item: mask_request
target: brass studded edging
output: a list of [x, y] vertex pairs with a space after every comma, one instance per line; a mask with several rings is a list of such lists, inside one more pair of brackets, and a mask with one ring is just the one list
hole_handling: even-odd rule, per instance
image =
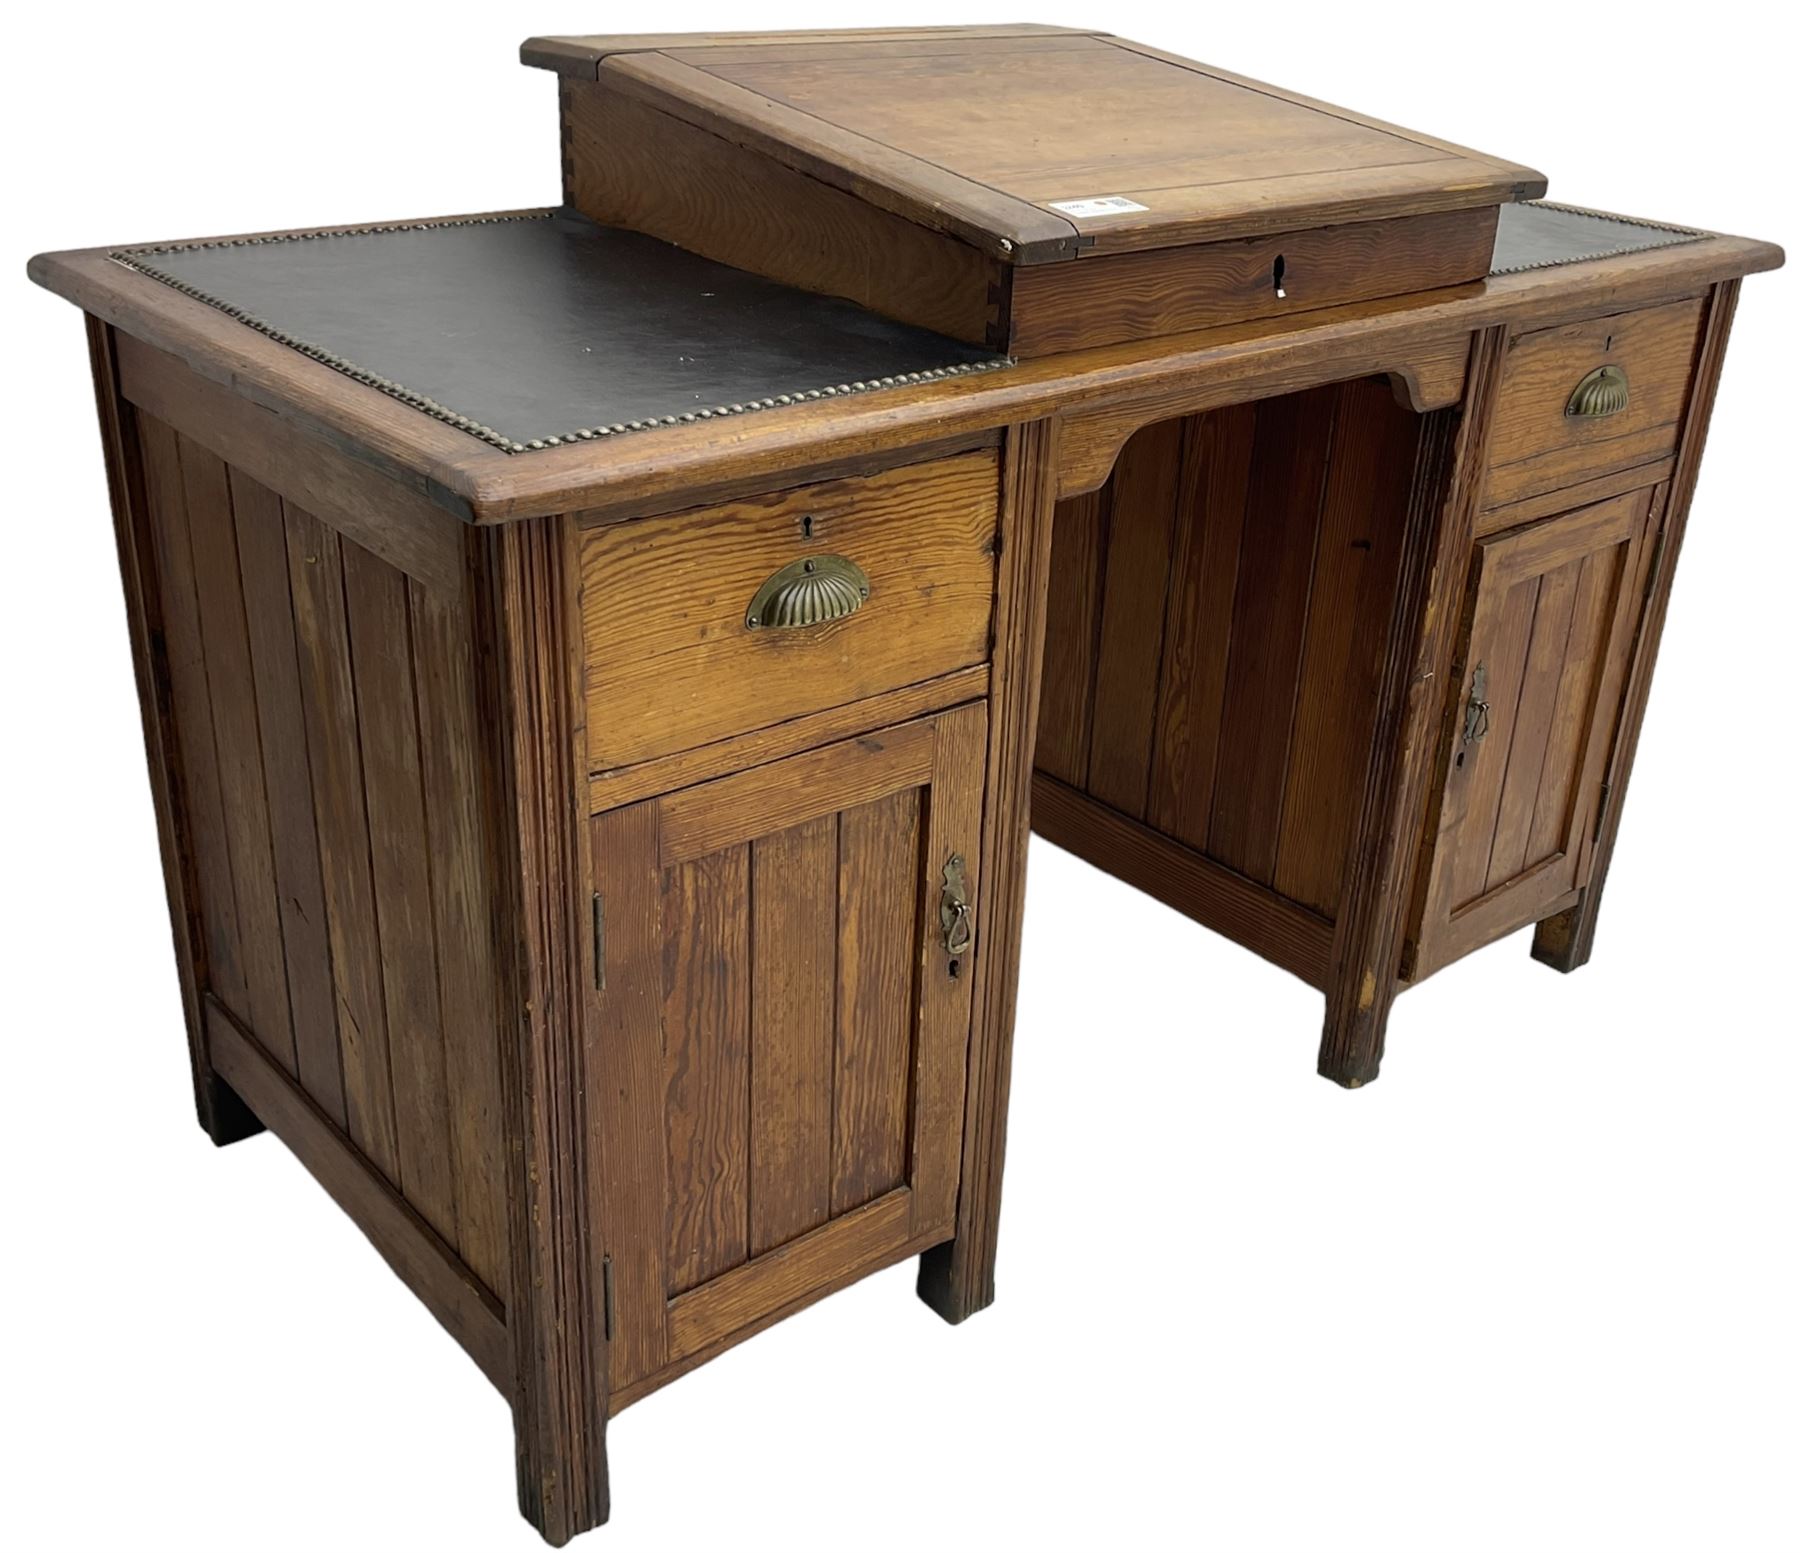
[[192, 242], [113, 251], [110, 259], [211, 307], [283, 345], [511, 455], [596, 440], [637, 431], [686, 424], [910, 384], [916, 384], [987, 371], [1014, 364], [1010, 358], [996, 358], [804, 390], [668, 416], [646, 418], [519, 441], [340, 356], [296, 338], [236, 306], [199, 289], [145, 261], [159, 256], [196, 250], [232, 248], [550, 219], [558, 213], [549, 209], [505, 215], [484, 216]]
[[1518, 273], [1651, 251], [1699, 240], [1709, 235], [1705, 232], [1637, 218], [1611, 215], [1545, 200], [1521, 202], [1561, 213], [1669, 234], [1666, 240], [1591, 253], [1508, 266], [1490, 271], [1490, 277]]

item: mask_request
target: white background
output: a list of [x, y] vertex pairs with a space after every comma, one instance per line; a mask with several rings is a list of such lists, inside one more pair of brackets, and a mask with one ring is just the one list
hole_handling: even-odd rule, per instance
[[[1041, 843], [1033, 848], [997, 1306], [953, 1331], [913, 1299], [910, 1264], [839, 1295], [628, 1411], [610, 1432], [615, 1519], [583, 1546], [614, 1549], [1353, 1550], [1791, 1550], [1800, 1545], [1796, 1226], [1796, 658], [1793, 280], [1783, 273], [1746, 283], [1592, 966], [1566, 980], [1531, 962], [1519, 936], [1449, 969], [1400, 1003], [1381, 1081], [1351, 1094], [1312, 1076], [1321, 1000], [1285, 975]], [[945, 0], [866, 9], [840, 4], [204, 5], [22, 6], [6, 24], [11, 281], [6, 285], [4, 642], [4, 1083], [0, 1546], [25, 1550], [528, 1550], [540, 1544], [515, 1512], [509, 1416], [496, 1394], [273, 1138], [216, 1153], [194, 1127], [165, 909], [79, 316], [22, 277], [31, 250], [554, 203], [559, 189], [554, 82], [515, 63], [528, 32], [1018, 20]], [[1030, 19], [1103, 27], [1546, 169], [1553, 198], [1793, 241], [1791, 52], [1766, 32], [1767, 7], [1716, 0], [1684, 20], [1611, 5], [1039, 4]]]

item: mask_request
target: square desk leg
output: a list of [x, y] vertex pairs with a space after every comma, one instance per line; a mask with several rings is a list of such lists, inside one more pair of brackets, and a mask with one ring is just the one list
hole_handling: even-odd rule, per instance
[[605, 1438], [610, 1352], [598, 1309], [599, 1270], [589, 1211], [591, 1181], [599, 1166], [585, 1100], [587, 1075], [594, 1067], [582, 990], [594, 978], [593, 943], [581, 920], [593, 886], [586, 838], [585, 715], [577, 570], [566, 519], [553, 517], [507, 524], [477, 541], [477, 636], [490, 727], [498, 731], [485, 784], [504, 864], [496, 871], [502, 920], [517, 927], [503, 936], [496, 1014], [506, 1039], [501, 1075], [510, 1186], [508, 1198], [510, 1265], [507, 1326], [512, 1345], [517, 1480], [521, 1512], [553, 1546], [606, 1522], [610, 1506]]
[[1000, 565], [990, 689], [988, 782], [984, 807], [980, 899], [976, 920], [980, 938], [965, 1102], [961, 1181], [954, 1240], [923, 1253], [918, 1284], [919, 1296], [949, 1322], [957, 1323], [992, 1303], [1022, 922], [1056, 476], [1056, 426], [1047, 420], [1010, 428], [1005, 446]]
[[119, 391], [111, 330], [105, 323], [89, 315], [86, 324], [153, 802], [173, 934], [198, 1121], [216, 1145], [224, 1146], [262, 1131], [262, 1123], [210, 1065], [199, 997], [206, 980], [204, 941], [197, 922], [191, 840], [181, 802], [167, 643], [168, 622], [164, 621], [136, 439], [125, 434], [125, 418], [130, 412]]
[[1393, 620], [1378, 679], [1371, 751], [1352, 835], [1326, 987], [1326, 1013], [1318, 1063], [1319, 1073], [1350, 1089], [1374, 1080], [1379, 1071], [1389, 1014], [1400, 986], [1399, 964], [1412, 907], [1412, 885], [1469, 561], [1492, 407], [1504, 353], [1504, 328], [1479, 333], [1473, 338], [1462, 415], [1438, 412], [1422, 438], [1403, 535]]

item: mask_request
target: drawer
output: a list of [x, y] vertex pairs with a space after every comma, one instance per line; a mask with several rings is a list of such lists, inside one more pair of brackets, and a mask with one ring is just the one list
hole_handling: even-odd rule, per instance
[[1488, 275], [1498, 220], [1498, 206], [1343, 224], [1209, 243], [1085, 257], [1073, 262], [1019, 266], [1013, 271], [1003, 341], [1011, 355], [1030, 357], [1266, 318], [1282, 317], [1343, 304], [1465, 284]]
[[1485, 502], [1492, 506], [1567, 487], [1583, 479], [1655, 461], [1676, 448], [1702, 319], [1703, 302], [1696, 299], [1524, 334], [1511, 347], [1499, 387], [1491, 437]]
[[582, 621], [586, 657], [590, 770], [600, 772], [625, 767], [899, 688], [987, 661], [993, 597], [999, 485], [997, 453], [984, 450], [868, 476], [831, 481], [670, 516], [588, 529], [581, 534]]

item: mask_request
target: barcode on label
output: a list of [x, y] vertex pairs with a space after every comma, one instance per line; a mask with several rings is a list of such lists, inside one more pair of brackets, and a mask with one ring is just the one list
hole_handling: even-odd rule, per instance
[[1104, 216], [1144, 211], [1149, 207], [1122, 196], [1110, 195], [1073, 200], [1049, 202], [1051, 208], [1071, 216], [1084, 217]]

